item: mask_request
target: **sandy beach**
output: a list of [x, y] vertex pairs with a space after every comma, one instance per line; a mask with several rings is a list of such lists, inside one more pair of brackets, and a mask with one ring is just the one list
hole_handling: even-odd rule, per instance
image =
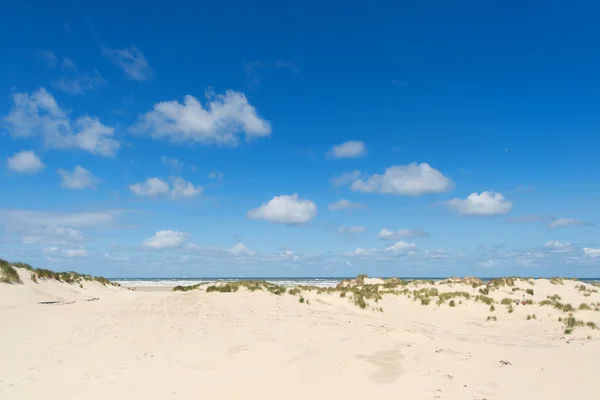
[[[264, 284], [244, 284], [226, 289], [204, 285], [189, 291], [133, 290], [89, 281], [71, 284], [50, 279], [33, 282], [28, 271], [17, 269], [22, 283], [0, 283], [0, 399], [195, 399], [200, 398], [255, 399], [361, 399], [371, 395], [380, 398], [441, 399], [563, 399], [567, 398], [592, 399], [600, 397], [596, 366], [600, 353], [600, 309], [600, 288], [576, 281], [542, 279], [509, 281], [502, 285], [481, 285], [462, 280], [458, 283], [396, 282], [368, 278], [344, 282], [338, 289], [304, 290], [276, 294], [278, 289]], [[515, 305], [524, 298], [536, 304]], [[571, 329], [566, 319], [572, 316]]]

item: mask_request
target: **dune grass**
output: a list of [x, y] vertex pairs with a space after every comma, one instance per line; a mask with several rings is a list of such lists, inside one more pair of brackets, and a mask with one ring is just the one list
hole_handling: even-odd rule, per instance
[[7, 260], [0, 259], [0, 282], [12, 284], [13, 283], [22, 283], [17, 271]]
[[455, 291], [457, 292], [448, 292], [439, 294], [437, 305], [441, 305], [445, 303], [447, 300], [451, 300], [457, 298], [464, 298], [468, 300], [472, 297], [469, 293], [465, 292]]
[[37, 283], [41, 280], [48, 280], [50, 279], [70, 284], [78, 284], [82, 287], [82, 282], [86, 281], [91, 282], [98, 282], [105, 286], [109, 285], [114, 286], [120, 286], [118, 283], [109, 281], [109, 280], [103, 277], [93, 276], [85, 274], [81, 274], [72, 271], [64, 272], [56, 272], [46, 269], [34, 268], [28, 264], [19, 262], [11, 263], [5, 260], [0, 260], [0, 282], [15, 283], [20, 283], [21, 281], [15, 268], [21, 268], [30, 271], [30, 277], [33, 282]]

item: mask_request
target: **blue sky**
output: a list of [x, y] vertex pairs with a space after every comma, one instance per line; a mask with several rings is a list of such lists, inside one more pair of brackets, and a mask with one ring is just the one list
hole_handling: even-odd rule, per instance
[[0, 17], [2, 63], [0, 67], [0, 251], [2, 257], [56, 270], [74, 270], [113, 277], [246, 276], [351, 276], [360, 273], [384, 276], [510, 275], [600, 277], [599, 181], [600, 67], [598, 5], [591, 1], [518, 1], [314, 2], [298, 1], [226, 1], [194, 4], [178, 1], [75, 3], [20, 2], [7, 6]]

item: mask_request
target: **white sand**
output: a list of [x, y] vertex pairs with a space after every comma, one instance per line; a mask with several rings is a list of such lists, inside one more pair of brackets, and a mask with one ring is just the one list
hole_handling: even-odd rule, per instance
[[[569, 336], [556, 318], [568, 315], [547, 306], [516, 306], [510, 315], [499, 303], [491, 314], [487, 305], [467, 300], [453, 308], [445, 304], [424, 306], [405, 296], [388, 295], [363, 310], [338, 294], [302, 294], [311, 304], [300, 304], [298, 296], [242, 291], [235, 293], [133, 291], [87, 282], [84, 287], [49, 281], [34, 283], [22, 272], [24, 285], [0, 284], [0, 399], [128, 399], [362, 399], [373, 396], [379, 399], [561, 399], [600, 399], [597, 365], [600, 355], [600, 331], [580, 326]], [[519, 281], [518, 287], [534, 288], [536, 302], [558, 293], [565, 304], [600, 303], [598, 292], [585, 296], [573, 288], [579, 281], [555, 285], [546, 280], [536, 280], [534, 286]], [[575, 311], [575, 318], [600, 324], [600, 311]], [[504, 288], [489, 294], [499, 300], [505, 297], [521, 298], [523, 292]], [[464, 290], [476, 294], [478, 290], [464, 284], [436, 285], [440, 291]], [[486, 322], [487, 315], [497, 315], [498, 322]], [[526, 315], [536, 313], [537, 320], [526, 320]], [[38, 304], [42, 301], [61, 301], [55, 304]], [[383, 312], [374, 311], [371, 306], [383, 308]]]

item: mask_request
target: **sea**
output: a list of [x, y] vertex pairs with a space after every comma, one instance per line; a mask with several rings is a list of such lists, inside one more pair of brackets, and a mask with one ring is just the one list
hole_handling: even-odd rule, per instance
[[[303, 285], [321, 287], [335, 287], [342, 279], [352, 279], [357, 277], [351, 277], [284, 277], [232, 277], [210, 278], [189, 278], [185, 277], [179, 278], [115, 278], [110, 280], [118, 283], [124, 286], [179, 286], [177, 285], [186, 286], [202, 283], [231, 282], [242, 280], [260, 280], [283, 286], [296, 286]], [[429, 280], [440, 280], [447, 279], [447, 277], [413, 277], [407, 278], [397, 277], [406, 281], [422, 279]], [[585, 279], [579, 279], [580, 281], [588, 283], [600, 283], [600, 278], [589, 278]], [[495, 278], [480, 278], [485, 282]]]

